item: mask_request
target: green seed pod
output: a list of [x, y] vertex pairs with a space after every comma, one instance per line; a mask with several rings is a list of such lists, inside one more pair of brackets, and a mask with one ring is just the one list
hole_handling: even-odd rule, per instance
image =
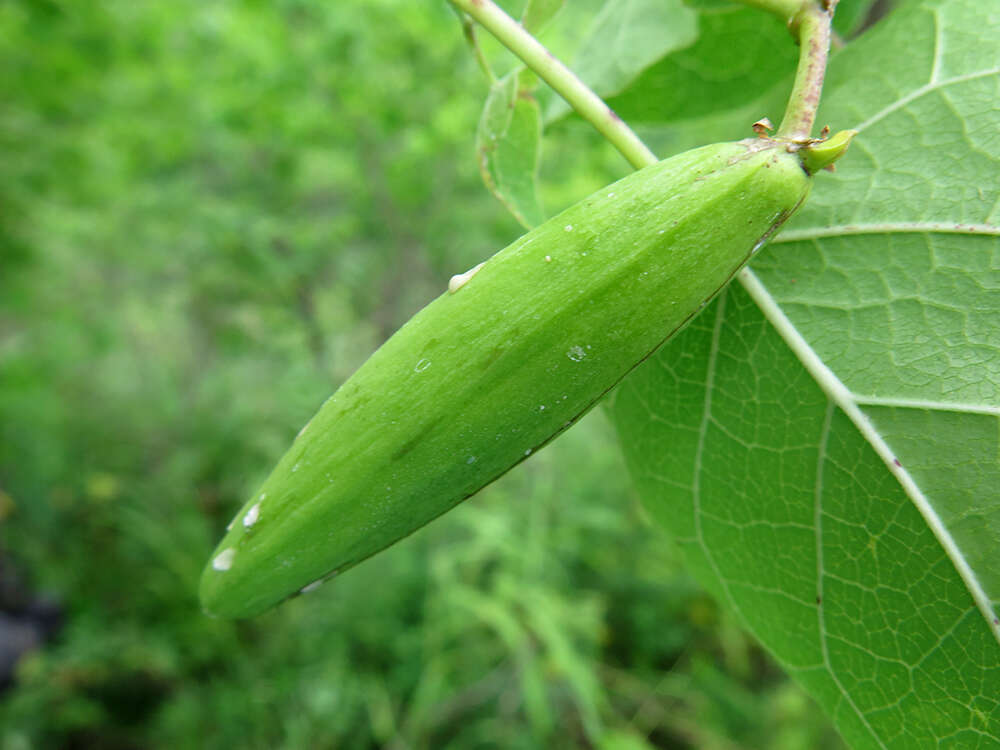
[[200, 596], [207, 612], [230, 617], [251, 616], [354, 565], [429, 522], [491, 482], [571, 425], [629, 372], [697, 314], [803, 202], [812, 184], [793, 145], [765, 138], [702, 147], [641, 170], [597, 192], [514, 242], [470, 273], [453, 279], [449, 290], [417, 314], [368, 359], [320, 409], [251, 500], [240, 512], [203, 573]]

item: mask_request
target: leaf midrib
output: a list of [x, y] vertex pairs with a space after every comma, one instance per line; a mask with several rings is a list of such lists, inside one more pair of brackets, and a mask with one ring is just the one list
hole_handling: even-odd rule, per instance
[[760, 279], [747, 267], [736, 276], [741, 284], [778, 334], [782, 338], [830, 400], [845, 413], [894, 476], [919, 512], [951, 561], [977, 606], [996, 640], [1000, 645], [1000, 622], [993, 611], [992, 603], [958, 545], [927, 497], [912, 476], [897, 459], [888, 444], [862, 410], [859, 400], [823, 361], [794, 325]]

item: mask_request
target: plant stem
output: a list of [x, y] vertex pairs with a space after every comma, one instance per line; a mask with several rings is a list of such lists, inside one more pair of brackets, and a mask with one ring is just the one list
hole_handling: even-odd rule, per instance
[[805, 140], [810, 138], [820, 99], [830, 49], [832, 12], [819, 7], [813, 0], [805, 0], [798, 11], [791, 19], [789, 24], [800, 44], [800, 56], [793, 87], [785, 113], [776, 135], [794, 140]]
[[455, 7], [472, 17], [556, 91], [582, 117], [589, 122], [637, 169], [658, 162], [656, 157], [614, 111], [526, 30], [491, 0], [450, 0]]

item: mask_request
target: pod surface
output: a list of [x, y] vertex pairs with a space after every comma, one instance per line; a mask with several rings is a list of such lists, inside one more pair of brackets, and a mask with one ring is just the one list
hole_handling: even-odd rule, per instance
[[697, 148], [636, 172], [581, 201], [492, 256], [457, 289], [431, 302], [376, 351], [319, 410], [254, 496], [243, 507], [209, 561], [201, 580], [201, 600], [207, 612], [228, 617], [252, 616], [295, 593], [378, 552], [469, 497], [565, 429], [702, 308], [805, 199], [812, 184], [799, 159], [779, 143], [754, 139]]

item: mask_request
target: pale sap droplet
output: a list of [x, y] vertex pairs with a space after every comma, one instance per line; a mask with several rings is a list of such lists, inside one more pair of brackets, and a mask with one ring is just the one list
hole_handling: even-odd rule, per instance
[[227, 531], [230, 531], [233, 527], [235, 522], [235, 518], [229, 522], [229, 523], [226, 528]]
[[257, 502], [248, 510], [243, 519], [243, 523], [244, 527], [249, 528], [253, 526], [259, 518], [260, 510], [260, 502]]
[[428, 359], [424, 358], [419, 361], [414, 368], [414, 371], [419, 373], [424, 371], [431, 366], [432, 362]]
[[540, 405], [539, 408], [540, 412], [542, 410], [545, 410], [545, 405]]
[[578, 362], [583, 360], [586, 356], [586, 351], [580, 346], [573, 346], [567, 353], [567, 357], [573, 361]]
[[476, 462], [477, 458], [476, 456], [469, 456], [466, 462], [466, 463], [471, 465], [472, 464]]
[[298, 471], [300, 465], [301, 464], [297, 463], [295, 464], [294, 464], [291, 470], [293, 473]]
[[304, 434], [305, 434], [308, 428], [311, 423], [311, 420], [305, 424], [299, 432], [296, 439], [300, 438]]
[[658, 235], [661, 235], [665, 233], [665, 229], [662, 229], [657, 232]]
[[454, 275], [449, 281], [448, 286], [448, 291], [453, 294], [460, 290], [485, 264], [485, 260], [463, 274]]
[[609, 192], [607, 196], [609, 198], [613, 198], [615, 194], [614, 192]]
[[225, 571], [230, 569], [235, 555], [235, 548], [227, 548], [214, 558], [212, 564], [214, 569], [218, 571]]
[[552, 259], [550, 255], [546, 255], [544, 259], [545, 261], [546, 262], [551, 262]]
[[301, 594], [306, 594], [316, 590], [323, 584], [325, 579], [321, 578], [316, 580], [302, 588], [300, 591]]
[[573, 231], [573, 226], [571, 225], [566, 225], [565, 230], [566, 232], [570, 232]]
[[531, 452], [532, 454], [532, 448], [531, 450], [530, 448], [526, 450], [524, 454], [526, 456], [530, 456]]

